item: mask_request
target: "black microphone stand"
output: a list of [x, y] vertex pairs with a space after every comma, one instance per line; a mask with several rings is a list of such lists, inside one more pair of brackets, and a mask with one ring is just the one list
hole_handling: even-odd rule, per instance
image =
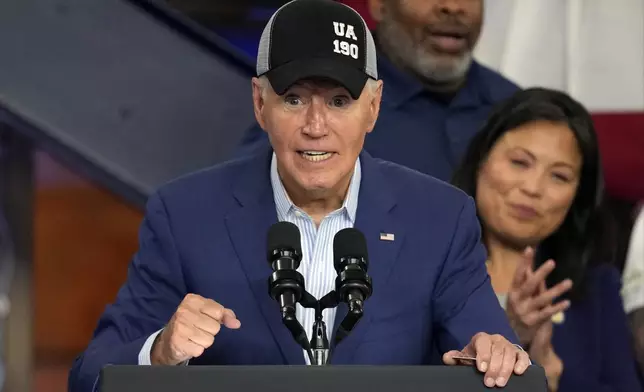
[[337, 306], [337, 297], [333, 291], [326, 295], [319, 301], [315, 299], [312, 295], [306, 292], [299, 303], [305, 308], [311, 308], [315, 310], [315, 320], [313, 325], [311, 339], [309, 344], [311, 352], [309, 356], [311, 364], [319, 366], [323, 365], [327, 365], [330, 357], [330, 347], [327, 335], [326, 325], [323, 319], [322, 313], [324, 309], [331, 308]]
[[[330, 349], [322, 314], [323, 309], [337, 306], [338, 302], [334, 291], [328, 294], [320, 301], [316, 300], [304, 287], [304, 280], [300, 273], [294, 270], [281, 270], [273, 272], [269, 279], [269, 295], [273, 298], [279, 300], [282, 322], [291, 333], [296, 342], [304, 349], [309, 358], [311, 365], [324, 365], [328, 363]], [[315, 309], [315, 319], [311, 341], [307, 340], [307, 335], [301, 323], [296, 318], [296, 306], [298, 302], [305, 308]]]
[[[328, 364], [331, 356], [331, 349], [327, 335], [326, 325], [323, 319], [322, 311], [326, 309], [337, 307], [341, 301], [337, 291], [333, 290], [318, 301], [312, 295], [305, 291], [302, 296], [300, 303], [304, 308], [311, 308], [315, 309], [315, 318], [310, 342], [308, 346], [310, 351], [309, 356], [311, 364], [319, 366]], [[363, 303], [355, 304], [350, 303], [349, 311], [341, 323], [336, 335], [334, 342], [334, 349], [351, 332], [363, 315]]]
[[326, 326], [322, 317], [322, 312], [319, 307], [316, 310], [315, 321], [313, 327], [313, 334], [311, 340], [311, 346], [313, 353], [314, 365], [327, 365], [329, 358], [329, 353], [330, 349], [326, 331]]
[[[320, 366], [327, 365], [331, 356], [331, 349], [327, 335], [327, 330], [322, 313], [324, 309], [337, 307], [342, 300], [341, 295], [334, 289], [318, 301], [304, 287], [304, 279], [297, 271], [290, 271], [278, 271], [272, 274], [269, 280], [269, 291], [272, 298], [277, 298], [280, 293], [291, 292], [293, 296], [287, 296], [295, 301], [291, 303], [280, 303], [282, 320], [296, 341], [307, 352], [311, 365]], [[339, 326], [334, 342], [334, 348], [351, 332], [363, 315], [363, 301], [348, 301], [349, 311]], [[304, 308], [315, 309], [315, 319], [310, 341], [308, 341], [302, 324], [297, 320], [295, 305], [298, 301]], [[346, 288], [354, 286], [345, 280], [338, 280], [337, 284], [340, 292], [344, 292]]]

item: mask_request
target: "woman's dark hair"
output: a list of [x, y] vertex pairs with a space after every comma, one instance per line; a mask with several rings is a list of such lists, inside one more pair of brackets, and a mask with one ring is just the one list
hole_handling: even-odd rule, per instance
[[506, 132], [511, 131], [523, 125], [537, 121], [548, 121], [565, 124], [570, 128], [576, 138], [583, 160], [580, 181], [573, 203], [561, 227], [540, 243], [536, 253], [535, 268], [551, 258], [556, 261], [556, 269], [548, 276], [547, 283], [549, 287], [566, 278], [573, 279], [573, 288], [567, 297], [575, 299], [583, 295], [585, 272], [592, 259], [597, 239], [602, 228], [599, 211], [603, 193], [603, 177], [596, 133], [590, 114], [582, 105], [563, 92], [542, 88], [532, 88], [518, 92], [495, 108], [483, 128], [473, 139], [469, 145], [461, 164], [454, 173], [452, 183], [475, 198], [478, 172], [496, 143]]

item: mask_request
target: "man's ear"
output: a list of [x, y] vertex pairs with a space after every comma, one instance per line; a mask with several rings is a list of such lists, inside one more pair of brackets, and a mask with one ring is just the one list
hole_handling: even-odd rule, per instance
[[382, 95], [383, 89], [384, 84], [382, 80], [377, 80], [377, 85], [374, 91], [369, 94], [371, 94], [369, 106], [370, 118], [370, 124], [367, 131], [369, 134], [373, 129], [377, 121], [379, 114], [382, 99]]
[[259, 79], [253, 76], [252, 81], [252, 93], [254, 112], [256, 120], [259, 126], [263, 129], [265, 129], [265, 123], [263, 117], [263, 112], [265, 105], [264, 97], [262, 95], [262, 87], [261, 83]]

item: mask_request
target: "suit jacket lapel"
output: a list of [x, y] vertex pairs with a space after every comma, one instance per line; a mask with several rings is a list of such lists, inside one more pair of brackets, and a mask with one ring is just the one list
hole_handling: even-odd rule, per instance
[[[369, 258], [368, 274], [372, 277], [373, 291], [373, 298], [367, 299], [363, 316], [354, 329], [334, 350], [332, 358], [332, 363], [349, 363], [363, 333], [368, 326], [370, 317], [370, 302], [379, 296], [379, 291], [386, 286], [388, 278], [399, 253], [400, 247], [404, 240], [404, 233], [402, 224], [396, 219], [395, 214], [396, 199], [390, 188], [391, 184], [386, 181], [377, 162], [366, 153], [362, 153], [360, 158], [362, 167], [362, 179], [360, 188], [355, 227], [364, 234], [367, 242]], [[337, 309], [333, 331], [335, 332], [347, 313], [347, 305], [341, 304]]]
[[304, 364], [303, 352], [286, 327], [282, 322], [278, 303], [271, 298], [268, 289], [268, 279], [272, 271], [267, 260], [266, 239], [267, 233], [271, 225], [277, 222], [277, 216], [270, 179], [270, 167], [271, 152], [251, 160], [243, 167], [238, 181], [233, 190], [233, 194], [239, 205], [226, 216], [226, 223], [232, 243], [241, 263], [258, 305], [269, 328], [287, 364]]

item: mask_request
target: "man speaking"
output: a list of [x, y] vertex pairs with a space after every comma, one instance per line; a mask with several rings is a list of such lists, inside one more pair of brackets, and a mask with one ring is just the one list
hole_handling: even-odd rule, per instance
[[[429, 363], [433, 348], [439, 347], [445, 364], [457, 365], [456, 354], [474, 355], [487, 386], [504, 386], [512, 373], [522, 374], [530, 364], [527, 354], [513, 344], [516, 340], [490, 284], [473, 201], [462, 192], [431, 177], [389, 162], [374, 159], [362, 151], [365, 135], [372, 130], [378, 117], [383, 84], [377, 77], [374, 42], [362, 18], [353, 9], [330, 0], [296, 0], [280, 8], [269, 21], [260, 41], [256, 78], [251, 81], [256, 120], [268, 134], [272, 148], [241, 160], [228, 162], [173, 181], [150, 197], [140, 232], [140, 248], [131, 263], [127, 280], [99, 321], [95, 334], [86, 351], [76, 359], [69, 377], [70, 391], [90, 391], [95, 387], [101, 368], [107, 364], [218, 365], [305, 364], [308, 358], [282, 322], [279, 304], [268, 294], [268, 278], [273, 271], [267, 260], [267, 234], [272, 225], [281, 220], [295, 224], [301, 234], [302, 260], [298, 270], [305, 278], [306, 290], [319, 299], [335, 287], [333, 238], [341, 229], [354, 228], [365, 234], [374, 293], [366, 300], [363, 319], [334, 350], [330, 364], [415, 365]], [[309, 335], [312, 329], [313, 310], [298, 308], [297, 317]], [[337, 326], [341, 311], [328, 309], [324, 314], [327, 325]]]

